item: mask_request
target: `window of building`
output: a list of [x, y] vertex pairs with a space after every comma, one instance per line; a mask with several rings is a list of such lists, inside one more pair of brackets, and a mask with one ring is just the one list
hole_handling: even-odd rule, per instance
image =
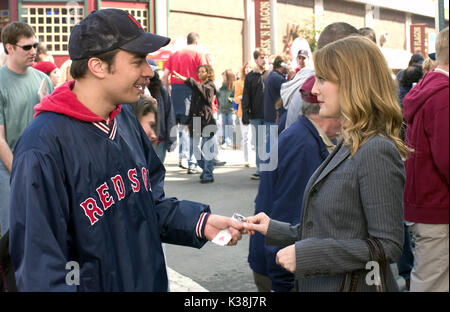
[[22, 21], [27, 23], [34, 28], [38, 41], [45, 43], [49, 52], [50, 52], [54, 55], [67, 55], [68, 51], [68, 43], [71, 31], [75, 24], [82, 20], [84, 16], [84, 7], [73, 2], [69, 2], [69, 5], [47, 5], [43, 6], [33, 5], [22, 5]]
[[9, 24], [9, 11], [7, 10], [0, 10], [0, 28], [1, 28], [7, 24], [8, 22]]
[[[149, 30], [148, 24], [149, 26], [148, 17], [148, 12], [147, 8], [119, 8], [126, 11], [132, 15], [141, 25], [146, 32], [150, 31]], [[102, 9], [106, 9], [108, 7], [102, 7]]]

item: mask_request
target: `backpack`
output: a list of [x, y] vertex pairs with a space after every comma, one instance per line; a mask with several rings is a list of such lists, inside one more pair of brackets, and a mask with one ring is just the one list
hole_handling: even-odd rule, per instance
[[15, 279], [14, 270], [11, 259], [9, 249], [9, 231], [7, 231], [5, 235], [0, 238], [0, 292], [17, 292], [17, 288]]

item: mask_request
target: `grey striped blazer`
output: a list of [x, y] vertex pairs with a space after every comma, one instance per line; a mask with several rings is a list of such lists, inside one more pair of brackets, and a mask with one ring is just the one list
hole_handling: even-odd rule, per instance
[[[273, 220], [270, 221], [266, 240], [267, 245], [287, 246], [295, 243], [296, 263], [296, 280], [299, 291], [339, 291], [341, 285], [347, 272], [364, 269], [370, 260], [369, 250], [364, 240], [370, 235], [379, 239], [384, 249], [388, 263], [394, 263], [401, 257], [404, 236], [403, 221], [403, 196], [405, 179], [404, 166], [399, 153], [392, 141], [377, 135], [365, 144], [350, 158], [350, 149], [341, 142], [311, 177], [306, 187], [303, 201], [301, 223], [295, 226]], [[359, 278], [357, 291], [375, 291], [375, 286], [369, 286], [372, 275], [368, 276], [369, 283], [365, 283], [368, 270], [363, 272]], [[399, 291], [395, 280], [388, 264], [387, 271], [387, 291]]]

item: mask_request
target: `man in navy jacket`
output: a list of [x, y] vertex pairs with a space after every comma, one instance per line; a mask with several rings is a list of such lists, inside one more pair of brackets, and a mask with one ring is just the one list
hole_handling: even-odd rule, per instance
[[[255, 215], [263, 211], [271, 218], [288, 222], [294, 225], [300, 222], [303, 193], [309, 179], [318, 167], [334, 148], [334, 144], [331, 140], [336, 138], [340, 129], [340, 122], [336, 119], [318, 117], [320, 107], [316, 97], [311, 94], [311, 90], [314, 83], [314, 76], [310, 76], [299, 90], [302, 95], [302, 109], [303, 115], [287, 129], [280, 134], [278, 142], [278, 167], [273, 171], [262, 171], [259, 189], [255, 202]], [[258, 233], [250, 237], [250, 250], [248, 260], [253, 271], [257, 273], [255, 280], [260, 291], [267, 290], [278, 291], [289, 291], [294, 288], [294, 275], [286, 270], [276, 263], [276, 254], [281, 248], [273, 246], [266, 246], [264, 242], [264, 236]]]
[[166, 291], [168, 285], [166, 268], [161, 242], [177, 244], [199, 248], [217, 235], [220, 230], [229, 228], [232, 233], [231, 246], [240, 239], [239, 224], [228, 218], [211, 214], [208, 205], [165, 197], [163, 187], [165, 170], [130, 107], [122, 104], [136, 102], [154, 73], [146, 61], [146, 54], [155, 51], [169, 42], [169, 38], [146, 33], [132, 15], [117, 9], [106, 9], [93, 12], [73, 28], [69, 42], [69, 53], [72, 60], [71, 74], [75, 80], [62, 85], [35, 107], [35, 118], [17, 143], [11, 179], [11, 212], [10, 249], [18, 290], [23, 291]]

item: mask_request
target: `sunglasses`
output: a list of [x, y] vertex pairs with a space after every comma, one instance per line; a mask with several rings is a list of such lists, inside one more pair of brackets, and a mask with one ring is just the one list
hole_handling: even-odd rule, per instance
[[39, 43], [35, 43], [31, 45], [23, 45], [25, 46], [15, 45], [15, 46], [19, 47], [26, 51], [32, 50], [30, 49], [32, 48], [37, 49], [39, 45]]

